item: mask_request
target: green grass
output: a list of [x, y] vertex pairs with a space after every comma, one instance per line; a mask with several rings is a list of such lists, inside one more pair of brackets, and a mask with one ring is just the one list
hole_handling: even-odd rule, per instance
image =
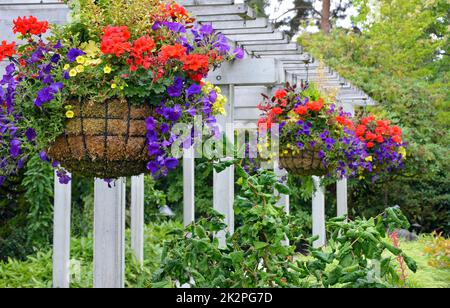
[[430, 240], [430, 236], [421, 236], [418, 242], [408, 242], [402, 241], [400, 244], [400, 248], [404, 250], [405, 253], [416, 261], [418, 265], [418, 269], [416, 273], [409, 272], [408, 275], [409, 282], [413, 287], [422, 288], [450, 288], [450, 268], [442, 269], [434, 268], [428, 264], [428, 257], [424, 253], [424, 249]]

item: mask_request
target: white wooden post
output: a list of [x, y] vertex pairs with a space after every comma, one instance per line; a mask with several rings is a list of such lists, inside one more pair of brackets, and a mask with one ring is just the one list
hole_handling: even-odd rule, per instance
[[[341, 216], [348, 215], [348, 182], [346, 178], [337, 182], [337, 216]], [[345, 112], [350, 112], [353, 116], [355, 112], [355, 109], [353, 105], [343, 103], [345, 104], [340, 104], [344, 109]]]
[[348, 198], [347, 193], [348, 195], [347, 188], [347, 179], [343, 179], [337, 182], [337, 216], [343, 216], [348, 214]]
[[314, 176], [313, 178], [315, 189], [313, 196], [312, 205], [312, 216], [313, 232], [313, 236], [319, 236], [319, 239], [314, 242], [313, 245], [316, 249], [317, 248], [325, 246], [326, 242], [325, 216], [325, 192], [324, 188], [321, 184], [321, 177]]
[[195, 154], [195, 150], [193, 145], [190, 149], [185, 149], [183, 159], [183, 218], [183, 222], [185, 227], [191, 224], [195, 221]]
[[94, 288], [124, 288], [125, 250], [125, 179], [121, 178], [111, 183], [111, 188], [103, 179], [95, 179], [94, 198]]
[[[234, 175], [235, 171], [234, 166], [232, 166], [219, 173], [214, 170], [213, 181], [213, 199], [214, 209], [225, 216], [225, 222], [228, 227], [227, 231], [232, 235], [234, 232], [234, 211], [233, 207], [234, 203]], [[228, 142], [234, 143], [234, 128], [233, 124], [234, 98], [234, 85], [222, 86], [222, 93], [228, 97], [229, 102], [227, 106], [227, 116], [219, 117], [218, 121], [222, 128], [225, 130]], [[217, 235], [222, 245], [224, 244], [225, 238], [225, 233], [220, 231]], [[232, 159], [228, 157], [224, 159]]]
[[71, 229], [71, 185], [70, 183], [66, 185], [60, 184], [55, 170], [54, 189], [54, 216], [53, 239], [53, 288], [70, 288], [70, 251]]
[[131, 177], [131, 247], [133, 251], [137, 261], [143, 264], [144, 258], [144, 175], [142, 175]]

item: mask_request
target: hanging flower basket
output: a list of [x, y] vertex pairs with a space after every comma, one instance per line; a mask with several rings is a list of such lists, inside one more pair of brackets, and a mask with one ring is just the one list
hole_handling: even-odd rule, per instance
[[320, 158], [320, 149], [316, 147], [301, 150], [299, 153], [282, 155], [279, 159], [279, 164], [280, 168], [287, 170], [290, 174], [305, 176], [322, 176], [326, 175], [331, 171], [330, 167], [325, 165], [322, 158]]
[[226, 98], [220, 94], [220, 89], [204, 81], [210, 70], [225, 62], [243, 58], [244, 52], [239, 48], [232, 49], [224, 35], [215, 31], [211, 25], [198, 25], [185, 8], [169, 0], [116, 0], [105, 6], [94, 1], [83, 1], [78, 8], [74, 23], [60, 26], [51, 25], [32, 16], [16, 18], [13, 23], [13, 32], [18, 34], [23, 44], [0, 40], [0, 61], [9, 60], [5, 74], [0, 80], [0, 185], [9, 177], [18, 174], [31, 156], [39, 154], [40, 158], [56, 167], [62, 184], [71, 180], [66, 171], [85, 176], [111, 179], [149, 172], [156, 178], [165, 176], [180, 164], [172, 148], [180, 146], [176, 142], [180, 136], [172, 130], [177, 124], [190, 123], [200, 116], [212, 135], [218, 135], [217, 116], [225, 112]]
[[278, 90], [272, 98], [264, 96], [264, 101], [258, 107], [263, 113], [258, 122], [260, 130], [260, 135], [264, 135], [264, 131], [272, 128], [274, 124], [279, 124], [279, 166], [294, 175], [309, 176], [325, 176], [336, 179], [355, 174], [359, 168], [365, 168], [368, 163], [365, 159], [366, 155], [364, 143], [355, 136], [353, 122], [347, 114], [333, 102], [331, 98], [326, 99], [321, 97], [317, 89], [313, 84], [300, 88], [287, 84], [285, 88]]
[[107, 101], [103, 103], [89, 103], [77, 102], [72, 105], [75, 116], [67, 121], [65, 131], [49, 148], [47, 152], [50, 158], [58, 162], [65, 168], [82, 176], [102, 178], [115, 178], [123, 176], [134, 176], [146, 172], [147, 164], [150, 159], [147, 149], [146, 134], [146, 119], [152, 114], [152, 110], [149, 106], [133, 107], [129, 102], [117, 99]]

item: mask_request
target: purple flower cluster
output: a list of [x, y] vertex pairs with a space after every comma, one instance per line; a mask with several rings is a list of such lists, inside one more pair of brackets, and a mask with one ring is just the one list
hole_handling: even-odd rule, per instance
[[[8, 177], [17, 174], [19, 170], [23, 168], [25, 162], [29, 157], [27, 149], [37, 147], [36, 140], [37, 135], [35, 130], [30, 127], [23, 127], [22, 119], [23, 121], [22, 108], [16, 108], [17, 87], [31, 78], [39, 82], [42, 87], [37, 93], [34, 101], [34, 105], [39, 108], [51, 101], [61, 92], [63, 85], [61, 82], [56, 82], [52, 73], [56, 67], [60, 66], [61, 56], [57, 51], [63, 47], [60, 41], [56, 44], [52, 45], [39, 40], [36, 44], [36, 48], [27, 59], [22, 62], [20, 66], [26, 66], [27, 71], [36, 72], [31, 76], [27, 76], [22, 72], [12, 63], [6, 67], [6, 71], [0, 82], [0, 156], [0, 184], [3, 184]], [[67, 183], [71, 178], [61, 171], [61, 182]], [[48, 161], [48, 157], [43, 160]]]
[[[202, 87], [197, 84], [186, 84], [181, 77], [175, 77], [172, 86], [168, 88], [168, 91], [177, 98], [185, 102], [184, 106], [177, 104], [171, 106], [164, 102], [155, 110], [156, 114], [146, 119], [148, 150], [151, 159], [146, 168], [151, 172], [154, 177], [166, 176], [170, 170], [177, 168], [179, 164], [178, 159], [170, 156], [170, 149], [179, 136], [171, 132], [172, 127], [183, 120], [190, 123], [196, 115], [202, 116], [212, 135], [216, 136], [218, 131], [217, 121], [213, 114], [212, 108], [218, 97], [217, 93], [213, 90], [207, 94], [202, 94]], [[183, 142], [183, 147], [189, 148], [194, 143], [194, 139], [198, 137], [192, 133], [191, 138]]]

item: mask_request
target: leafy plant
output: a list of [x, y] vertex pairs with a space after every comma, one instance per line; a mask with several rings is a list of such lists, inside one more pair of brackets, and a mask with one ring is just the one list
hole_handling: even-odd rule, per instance
[[442, 233], [433, 232], [431, 242], [425, 247], [424, 251], [429, 258], [429, 264], [434, 267], [439, 268], [450, 268], [450, 239], [447, 239], [442, 236]]
[[401, 249], [386, 242], [385, 226], [388, 221], [397, 220], [398, 216], [391, 217], [392, 210], [388, 210], [385, 214], [380, 215], [375, 218], [366, 219], [358, 218], [353, 221], [348, 221], [346, 217], [340, 217], [332, 219], [327, 222], [327, 230], [330, 235], [327, 249], [312, 249], [311, 254], [315, 259], [307, 261], [303, 264], [304, 277], [311, 276], [315, 278], [317, 287], [331, 287], [335, 286], [346, 287], [385, 287], [397, 285], [401, 283], [396, 267], [391, 256], [385, 256], [386, 252], [396, 257], [401, 255], [407, 266], [415, 273], [417, 269], [416, 262], [403, 253]]

